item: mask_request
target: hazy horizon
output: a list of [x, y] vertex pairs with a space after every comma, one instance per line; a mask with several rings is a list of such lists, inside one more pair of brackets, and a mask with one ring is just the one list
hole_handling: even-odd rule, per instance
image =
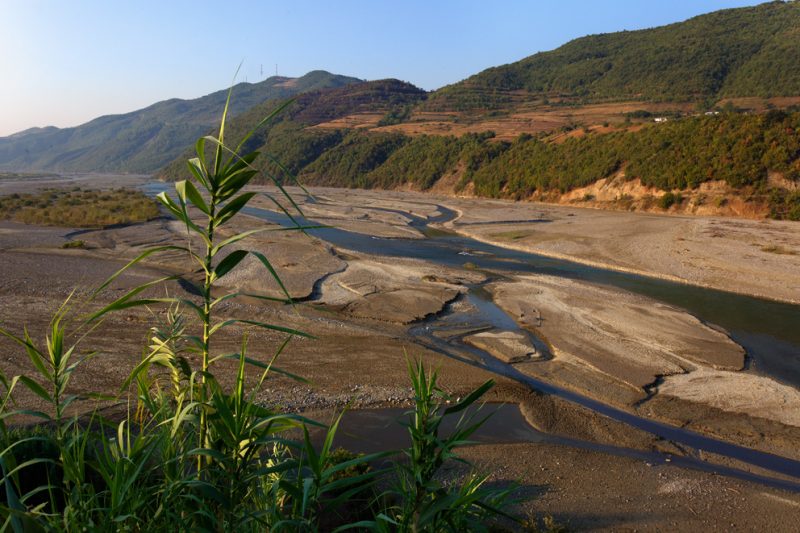
[[[243, 64], [236, 82], [258, 82], [276, 73], [293, 78], [318, 69], [365, 79], [398, 78], [430, 91], [458, 81], [489, 67], [509, 63], [540, 51], [549, 50], [583, 35], [645, 28], [677, 22], [706, 12], [760, 3], [746, 0], [680, 0], [663, 5], [621, 0], [599, 4], [585, 0], [568, 0], [555, 6], [516, 1], [498, 7], [475, 1], [464, 2], [446, 1], [431, 4], [415, 0], [401, 6], [351, 0], [334, 4], [316, 2], [302, 7], [271, 3], [231, 2], [221, 11], [209, 3], [178, 1], [163, 5], [148, 0], [134, 4], [108, 4], [93, 0], [74, 5], [44, 0], [23, 3], [4, 2], [0, 28], [0, 65], [7, 81], [0, 88], [0, 137], [35, 127], [72, 127], [103, 115], [127, 113], [170, 98], [193, 99], [229, 86], [237, 64]], [[227, 17], [220, 28], [221, 14]]]

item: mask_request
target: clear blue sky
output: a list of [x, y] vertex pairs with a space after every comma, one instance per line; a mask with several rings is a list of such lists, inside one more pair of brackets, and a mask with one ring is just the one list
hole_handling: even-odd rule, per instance
[[297, 76], [315, 68], [367, 79], [396, 77], [430, 90], [458, 81], [485, 68], [514, 61], [538, 51], [549, 50], [582, 35], [650, 27], [678, 21], [713, 10], [759, 3], [745, 0], [506, 0], [338, 0], [274, 1], [137, 0], [0, 0], [0, 136], [35, 126], [73, 126], [100, 115], [127, 112], [170, 97], [194, 98], [228, 86], [237, 65], [243, 60], [239, 81], [256, 81], [275, 72], [276, 63], [280, 75]]

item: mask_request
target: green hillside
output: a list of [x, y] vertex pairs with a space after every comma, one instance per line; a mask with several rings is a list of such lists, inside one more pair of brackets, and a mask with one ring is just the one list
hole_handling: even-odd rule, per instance
[[[382, 163], [391, 148], [379, 146], [387, 142], [393, 150], [398, 145], [392, 140], [401, 136], [394, 135], [370, 135], [366, 137], [344, 129], [318, 129], [309, 127], [350, 115], [361, 113], [379, 114], [388, 117], [399, 114], [404, 110], [425, 100], [427, 93], [411, 84], [397, 80], [390, 79], [351, 84], [339, 88], [303, 93], [286, 109], [248, 141], [246, 149], [266, 151], [278, 155], [280, 162], [294, 174], [305, 169], [318, 175], [317, 183], [324, 183], [327, 175], [336, 175], [340, 168], [335, 158], [349, 158], [359, 152], [364, 161], [350, 165], [346, 173], [351, 176], [363, 173]], [[265, 101], [230, 121], [225, 138], [234, 140], [242, 137], [254, 127], [278, 105], [279, 101]], [[179, 157], [158, 173], [160, 178], [170, 180], [185, 178], [185, 157]], [[269, 158], [261, 158], [262, 169], [281, 173], [270, 165]], [[323, 155], [322, 161], [315, 163]]]
[[[522, 135], [513, 142], [497, 142], [489, 132], [458, 137], [429, 135], [409, 136], [398, 133], [371, 132], [361, 129], [321, 129], [297, 119], [311, 115], [319, 117], [319, 101], [310, 93], [255, 139], [250, 148], [270, 154], [305, 184], [366, 188], [392, 188], [409, 184], [419, 190], [429, 189], [445, 176], [457, 176], [454, 191], [468, 189], [479, 196], [524, 199], [537, 195], [562, 194], [615, 175], [623, 168], [628, 179], [639, 178], [643, 184], [665, 191], [693, 190], [706, 181], [721, 180], [743, 197], [770, 205], [774, 218], [800, 219], [800, 193], [774, 188], [767, 179], [772, 172], [794, 183], [800, 182], [800, 113], [775, 110], [765, 114], [728, 113], [695, 116], [634, 129], [570, 137], [557, 144], [542, 137]], [[344, 101], [350, 92], [376, 95], [366, 87], [355, 85], [337, 90], [340, 114], [351, 110]], [[163, 179], [187, 178], [184, 156], [159, 173]], [[255, 110], [231, 122], [232, 139], [255, 121]], [[288, 180], [284, 170], [267, 158], [261, 169]], [[398, 98], [389, 91], [382, 91], [384, 100]], [[381, 108], [392, 109], [386, 100]], [[379, 105], [373, 100], [370, 109]], [[258, 117], [268, 110], [260, 109]]]
[[[193, 100], [172, 99], [156, 103], [146, 108], [126, 114], [105, 116], [73, 128], [35, 128], [0, 139], [0, 170], [27, 171], [84, 171], [148, 173], [157, 170], [175, 158], [217, 122], [228, 91], [221, 90]], [[258, 83], [241, 83], [234, 86], [231, 107], [232, 115], [239, 114], [269, 99], [282, 99], [301, 93], [325, 88], [338, 87], [360, 81], [355, 78], [331, 74], [323, 71], [313, 71], [299, 78], [272, 77]]]
[[724, 97], [761, 96], [800, 96], [800, 3], [776, 1], [753, 7], [723, 10], [699, 16], [683, 22], [651, 29], [586, 36], [572, 41], [554, 50], [535, 54], [512, 64], [490, 68], [463, 81], [435, 92], [425, 106], [430, 109], [449, 109], [500, 108], [511, 102], [539, 95], [574, 97], [584, 102], [627, 99], [689, 101], [711, 101]]

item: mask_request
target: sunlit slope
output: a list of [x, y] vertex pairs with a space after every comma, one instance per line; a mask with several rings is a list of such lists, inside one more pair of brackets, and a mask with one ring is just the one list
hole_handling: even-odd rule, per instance
[[584, 102], [626, 99], [658, 101], [714, 100], [724, 97], [763, 96], [800, 96], [800, 3], [776, 1], [753, 7], [723, 10], [703, 15], [678, 23], [650, 29], [586, 36], [572, 41], [554, 50], [535, 54], [511, 64], [490, 68], [463, 81], [437, 91], [426, 105], [432, 109], [454, 108], [463, 109], [487, 107], [499, 108], [534, 95], [581, 97]]

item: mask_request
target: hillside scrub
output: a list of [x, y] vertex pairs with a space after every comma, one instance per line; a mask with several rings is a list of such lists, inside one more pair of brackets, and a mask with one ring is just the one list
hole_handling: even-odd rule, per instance
[[[459, 137], [427, 135], [412, 137], [399, 134], [382, 134], [350, 130], [316, 130], [287, 121], [271, 129], [259, 142], [258, 148], [272, 155], [264, 160], [263, 167], [283, 181], [296, 172], [308, 184], [366, 188], [379, 187], [389, 188], [410, 184], [421, 190], [429, 189], [444, 175], [459, 173], [458, 192], [469, 186], [474, 194], [487, 197], [525, 199], [535, 193], [566, 192], [615, 175], [622, 170], [629, 179], [639, 178], [643, 184], [666, 191], [693, 189], [710, 180], [721, 180], [750, 197], [761, 198], [770, 205], [771, 217], [797, 220], [800, 209], [797, 194], [770, 187], [767, 179], [770, 172], [778, 173], [792, 183], [800, 180], [800, 112], [774, 110], [762, 115], [727, 113], [719, 115], [690, 117], [665, 123], [648, 125], [637, 131], [619, 131], [568, 138], [556, 144], [546, 138], [522, 135], [512, 142], [496, 142], [490, 132]], [[276, 166], [272, 160], [287, 158], [288, 169]], [[171, 166], [163, 177], [170, 178], [176, 174]]]
[[528, 99], [542, 95], [579, 98], [583, 103], [631, 99], [654, 101], [701, 101], [738, 96], [792, 96], [800, 94], [800, 76], [796, 67], [800, 59], [800, 6], [795, 2], [772, 1], [757, 6], [711, 12], [682, 22], [654, 28], [585, 36], [569, 42], [554, 50], [539, 53], [510, 64], [487, 69], [460, 82], [438, 90], [426, 101], [425, 108], [431, 110], [474, 110], [503, 108], [520, 98], [519, 91], [525, 91]]
[[453, 170], [460, 161], [469, 161], [474, 165], [474, 160], [485, 142], [494, 136], [490, 133], [468, 134], [461, 137], [424, 135], [412, 138], [392, 153], [385, 162], [367, 175], [364, 180], [372, 187], [390, 188], [409, 182], [421, 190], [429, 189], [446, 173]]
[[372, 134], [366, 135], [356, 132], [352, 132], [345, 137], [340, 144], [322, 153], [319, 158], [302, 170], [301, 176], [312, 180], [315, 184], [366, 188], [373, 186], [368, 177], [369, 173], [384, 164], [393, 152], [409, 141], [408, 137], [398, 134]]
[[800, 113], [775, 112], [764, 115], [734, 115], [688, 118], [683, 120], [651, 125], [636, 132], [617, 132], [569, 139], [558, 145], [535, 139], [522, 139], [508, 145], [501, 155], [480, 168], [472, 178], [477, 192], [485, 196], [518, 195], [525, 196], [535, 191], [557, 190], [564, 192], [610, 176], [625, 163], [628, 178], [640, 178], [644, 184], [664, 190], [694, 188], [708, 180], [723, 180], [734, 188], [749, 186], [765, 188], [769, 171], [781, 172], [792, 181], [800, 181]]

